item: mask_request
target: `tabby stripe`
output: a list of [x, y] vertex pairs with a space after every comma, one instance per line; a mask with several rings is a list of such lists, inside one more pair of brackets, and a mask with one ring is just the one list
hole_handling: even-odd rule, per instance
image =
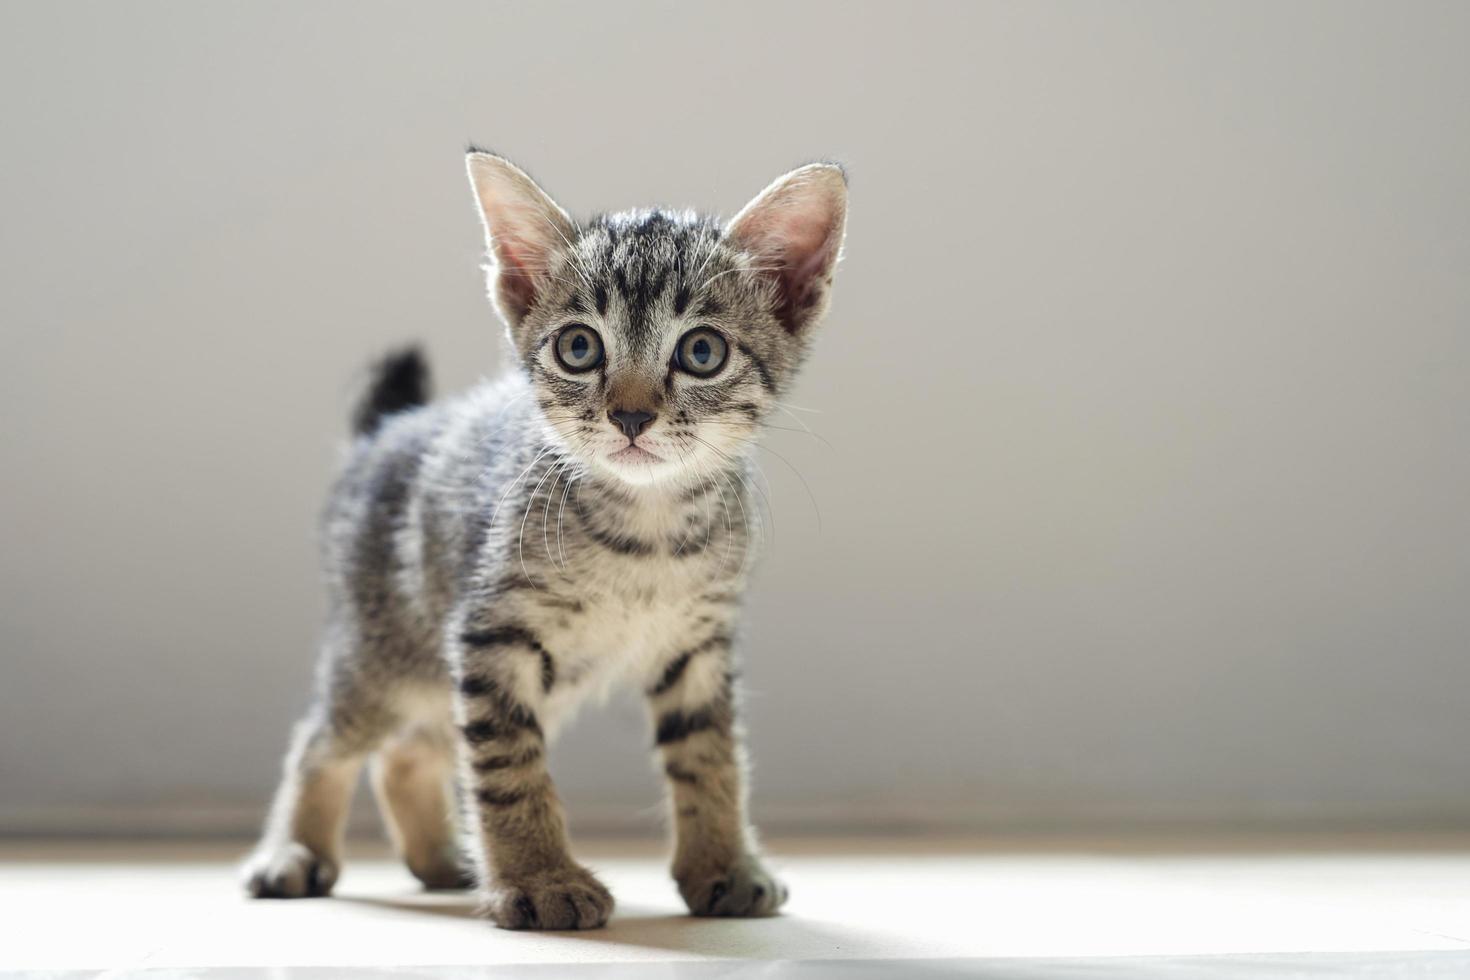
[[487, 720], [483, 720], [462, 725], [462, 730], [465, 740], [471, 744], [479, 744], [497, 739], [505, 734], [504, 730], [493, 722]]
[[506, 576], [477, 591], [474, 596], [475, 600], [488, 604], [499, 598], [514, 592], [531, 592], [530, 598], [541, 606], [563, 609], [574, 612], [582, 612], [583, 604], [578, 600], [564, 597], [549, 593], [520, 574]]
[[476, 796], [481, 803], [494, 807], [506, 807], [514, 805], [523, 801], [530, 795], [530, 791], [526, 790], [500, 791], [484, 788], [477, 791]]
[[659, 682], [648, 692], [650, 696], [657, 696], [667, 692], [679, 683], [691, 659], [700, 654], [716, 648], [728, 646], [731, 638], [724, 634], [715, 634], [700, 644], [679, 654], [666, 668]]
[[[530, 372], [562, 398], [576, 398], [586, 389], [587, 381], [574, 381], [552, 373], [537, 361], [532, 361], [529, 365]], [[548, 457], [553, 464], [560, 460], [556, 457]]]
[[744, 343], [737, 341], [736, 346], [741, 352], [754, 366], [760, 378], [762, 385], [768, 390], [775, 390], [773, 379], [763, 360], [759, 357]]
[[[521, 626], [511, 625], [495, 629], [467, 632], [461, 635], [461, 641], [467, 645], [480, 648], [501, 646], [524, 645], [540, 656], [541, 662], [541, 678], [543, 690], [549, 692], [554, 684], [556, 675], [555, 664], [551, 655], [532, 632]], [[467, 678], [461, 684], [461, 691], [467, 695], [474, 696], [487, 693], [493, 688], [493, 682], [481, 679]], [[475, 685], [479, 690], [467, 689], [466, 684]]]
[[645, 557], [650, 555], [655, 551], [651, 545], [636, 539], [620, 535], [612, 535], [598, 528], [585, 518], [581, 522], [584, 530], [594, 542], [609, 550], [625, 555]]
[[682, 741], [694, 734], [719, 727], [713, 709], [706, 707], [691, 713], [675, 711], [664, 714], [659, 720], [656, 735], [656, 744], [664, 745]]
[[540, 643], [536, 636], [523, 627], [513, 625], [499, 628], [466, 632], [461, 635], [461, 641], [467, 645], [477, 647], [485, 647], [523, 644], [535, 649], [540, 649]]
[[542, 755], [542, 750], [540, 746], [533, 746], [517, 754], [492, 756], [473, 762], [471, 767], [477, 772], [483, 773], [526, 766], [538, 760]]
[[682, 675], [693, 655], [693, 651], [684, 651], [675, 658], [666, 668], [659, 682], [648, 692], [650, 696], [656, 696], [665, 693], [675, 685], [681, 679]]
[[539, 734], [541, 730], [535, 715], [526, 707], [513, 699], [489, 682], [484, 682], [489, 686], [484, 689], [485, 693], [469, 696], [488, 699], [497, 710], [496, 718], [479, 720], [465, 724], [463, 730], [466, 740], [473, 744], [490, 741], [526, 730]]
[[690, 785], [697, 785], [699, 781], [699, 775], [673, 762], [666, 764], [665, 771], [666, 775], [671, 779], [678, 782]]
[[528, 727], [535, 723], [534, 712], [490, 678], [478, 675], [469, 675], [460, 680], [459, 691], [467, 697], [482, 700], [488, 700], [509, 720], [520, 727]]
[[710, 493], [715, 487], [715, 481], [711, 480], [697, 484], [693, 487], [684, 491], [681, 497], [681, 501], [688, 503], [698, 500]]
[[460, 680], [459, 689], [461, 693], [468, 697], [482, 697], [488, 695], [497, 690], [493, 682], [485, 678], [476, 676], [467, 676]]

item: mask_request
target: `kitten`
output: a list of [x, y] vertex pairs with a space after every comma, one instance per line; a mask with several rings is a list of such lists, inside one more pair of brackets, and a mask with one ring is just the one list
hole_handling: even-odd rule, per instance
[[846, 188], [842, 169], [825, 163], [803, 167], [777, 180], [726, 225], [688, 213], [639, 210], [576, 223], [522, 171], [498, 156], [472, 149], [466, 161], [488, 242], [490, 296], [506, 323], [519, 368], [511, 377], [429, 406], [423, 360], [413, 350], [386, 358], [355, 421], [355, 443], [325, 510], [324, 557], [331, 607], [321, 653], [318, 700], [296, 731], [263, 838], [244, 870], [249, 892], [266, 898], [327, 894], [338, 876], [343, 821], [361, 765], [371, 758], [375, 789], [396, 846], [412, 872], [431, 889], [480, 885], [486, 914], [503, 927], [557, 929], [602, 927], [614, 906], [608, 890], [570, 856], [561, 808], [546, 769], [546, 742], [588, 694], [628, 681], [645, 690], [668, 783], [676, 838], [672, 873], [687, 907], [697, 915], [751, 916], [775, 913], [788, 892], [762, 865], [748, 817], [731, 645], [755, 534], [746, 470], [762, 420], [791, 382], [827, 305], [845, 228]]

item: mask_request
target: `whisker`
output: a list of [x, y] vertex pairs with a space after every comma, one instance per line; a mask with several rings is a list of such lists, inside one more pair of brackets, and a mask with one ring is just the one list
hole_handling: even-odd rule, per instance
[[[689, 436], [702, 444], [726, 462], [737, 477], [743, 480], [741, 460], [736, 459], [701, 437], [691, 432]], [[774, 518], [770, 498], [758, 485], [752, 485], [759, 495], [764, 496], [767, 510], [771, 515], [772, 534], [774, 534]], [[760, 466], [752, 459], [744, 461], [758, 467]], [[760, 474], [765, 478], [763, 469]], [[767, 487], [770, 481], [766, 477]], [[774, 545], [774, 537], [771, 541]]]
[[782, 267], [742, 267], [738, 266], [733, 268], [725, 270], [712, 276], [701, 284], [701, 288], [707, 288], [710, 284], [727, 275], [746, 272], [760, 274], [758, 273], [777, 272], [782, 271]]
[[549, 527], [549, 516], [551, 503], [557, 483], [561, 478], [560, 473], [564, 473], [571, 464], [567, 461], [563, 461], [558, 468], [558, 475], [547, 495], [542, 519], [543, 531], [543, 548], [547, 559], [555, 564], [551, 554], [548, 535]]
[[822, 534], [823, 525], [820, 508], [816, 498], [804, 475], [786, 457], [767, 446], [757, 443], [757, 448], [769, 452], [788, 467], [797, 477], [803, 486], [816, 514], [818, 535]]
[[567, 568], [564, 546], [563, 529], [563, 523], [567, 498], [572, 486], [581, 479], [581, 473], [569, 480], [564, 489], [558, 510], [558, 520], [557, 524], [558, 538], [558, 549], [561, 568], [564, 573]]
[[554, 465], [540, 478], [528, 497], [518, 536], [518, 557], [524, 576], [533, 589], [539, 588], [529, 573], [524, 556], [524, 536], [527, 520], [536, 495], [548, 477], [557, 472], [562, 464], [558, 463]]
[[[836, 447], [821, 435], [808, 429], [801, 429], [778, 425], [765, 421], [756, 424], [762, 429], [767, 429], [811, 436], [829, 448], [835, 451]], [[751, 427], [753, 423], [728, 421], [717, 419], [705, 419], [700, 422], [701, 425], [717, 425], [735, 429], [742, 429]]]
[[773, 400], [777, 408], [784, 412], [800, 426], [802, 430], [811, 435], [830, 448], [834, 448], [828, 440], [817, 433], [806, 424], [801, 418], [779, 401]]
[[487, 528], [493, 528], [496, 522], [507, 497], [511, 491], [530, 471], [541, 458], [554, 451], [554, 447], [545, 447], [511, 483], [502, 494], [497, 504]]

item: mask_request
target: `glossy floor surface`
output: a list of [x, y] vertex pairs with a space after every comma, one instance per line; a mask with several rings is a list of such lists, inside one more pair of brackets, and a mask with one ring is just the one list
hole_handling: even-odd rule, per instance
[[819, 980], [840, 976], [989, 977], [1470, 976], [1470, 835], [1371, 836], [896, 839], [811, 839], [770, 841], [771, 860], [792, 887], [792, 901], [780, 918], [743, 921], [695, 919], [685, 916], [657, 845], [636, 841], [583, 841], [578, 855], [601, 874], [619, 901], [611, 926], [594, 932], [541, 934], [499, 930], [475, 916], [473, 898], [464, 894], [426, 894], [376, 843], [354, 846], [334, 898], [252, 902], [237, 887], [233, 868], [245, 845], [15, 841], [0, 844], [0, 971], [108, 971], [108, 975], [328, 977], [337, 975], [666, 977], [675, 980], [756, 976]]

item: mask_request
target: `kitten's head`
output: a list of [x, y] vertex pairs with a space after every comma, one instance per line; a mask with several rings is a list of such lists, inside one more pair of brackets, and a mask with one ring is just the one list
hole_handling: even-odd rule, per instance
[[795, 170], [770, 185], [725, 226], [704, 216], [655, 210], [620, 213], [577, 224], [521, 170], [499, 156], [471, 150], [467, 164], [488, 239], [490, 296], [508, 325], [511, 342], [529, 373], [535, 397], [553, 438], [586, 463], [630, 483], [693, 482], [733, 464], [743, 455], [778, 395], [788, 387], [828, 302], [845, 227], [846, 189], [843, 171], [833, 164], [815, 164]]

